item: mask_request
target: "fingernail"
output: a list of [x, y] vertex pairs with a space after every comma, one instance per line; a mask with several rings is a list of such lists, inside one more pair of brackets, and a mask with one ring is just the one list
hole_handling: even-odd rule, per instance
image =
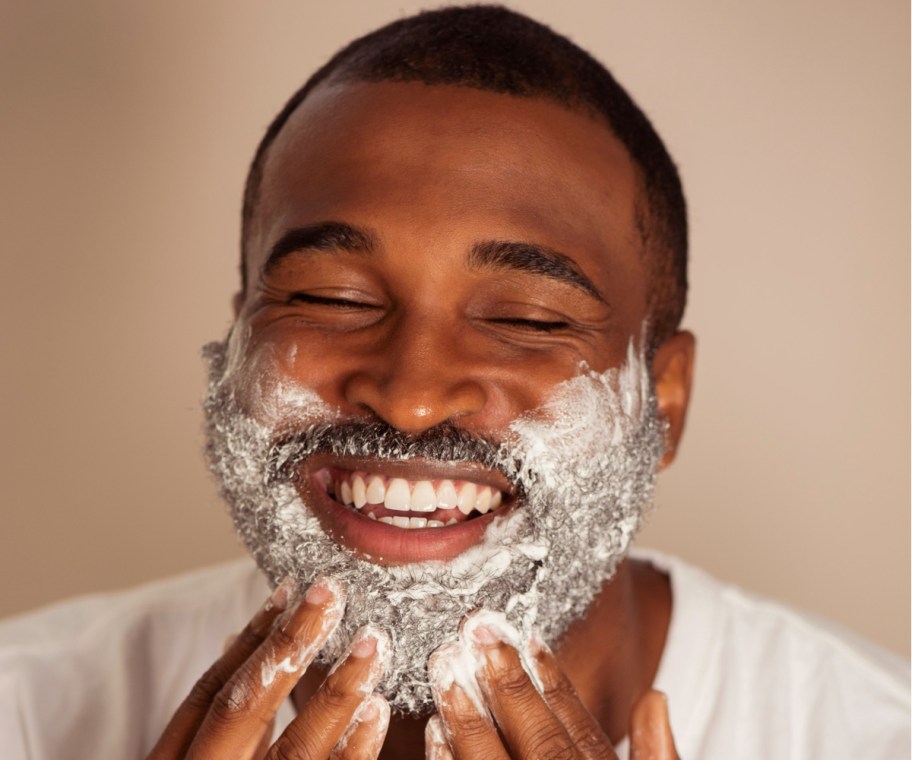
[[229, 634], [225, 639], [223, 643], [222, 652], [223, 654], [227, 652], [235, 641], [237, 640], [238, 636], [237, 634]]
[[492, 646], [498, 644], [501, 640], [493, 629], [486, 625], [480, 625], [473, 628], [471, 633], [473, 641], [478, 644], [484, 646]]
[[357, 658], [366, 658], [372, 656], [377, 650], [377, 632], [373, 629], [366, 627], [359, 630], [352, 642], [350, 653], [351, 656]]
[[288, 606], [289, 602], [294, 596], [297, 586], [295, 578], [289, 575], [284, 578], [273, 591], [264, 608], [267, 611], [273, 609], [284, 611]]
[[509, 622], [503, 613], [485, 609], [481, 609], [469, 615], [462, 626], [462, 637], [473, 645], [482, 648], [493, 648], [500, 643], [507, 643], [517, 649], [521, 648], [521, 638], [516, 628]]
[[326, 576], [319, 576], [308, 589], [304, 598], [308, 604], [317, 605], [322, 605], [340, 596], [341, 592], [341, 588], [337, 582]]
[[478, 663], [469, 648], [458, 642], [449, 642], [438, 647], [431, 655], [428, 662], [428, 674], [435, 701], [438, 705], [456, 702], [468, 702], [482, 715], [488, 715], [476, 678]]
[[375, 700], [369, 697], [362, 705], [358, 711], [356, 718], [359, 722], [370, 721], [374, 720], [379, 717], [379, 710]]

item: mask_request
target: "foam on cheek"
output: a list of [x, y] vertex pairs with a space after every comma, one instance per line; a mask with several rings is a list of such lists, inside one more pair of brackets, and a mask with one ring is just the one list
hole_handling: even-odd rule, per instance
[[[270, 432], [287, 424], [297, 427], [304, 421], [311, 420], [330, 421], [339, 415], [308, 386], [295, 380], [293, 370], [297, 362], [297, 345], [292, 343], [283, 359], [275, 347], [266, 345], [250, 354], [250, 327], [236, 324], [229, 336], [223, 351], [222, 366], [212, 368], [218, 377], [213, 378], [216, 387], [227, 391], [242, 410]], [[216, 343], [206, 349], [209, 356], [218, 356], [219, 350]]]
[[[490, 465], [501, 469], [515, 483], [523, 499], [520, 508], [494, 518], [479, 545], [451, 560], [385, 567], [353, 557], [326, 534], [291, 482], [271, 476], [290, 458], [307, 456], [306, 441], [273, 447], [279, 431], [303, 433], [307, 425], [323, 426], [333, 415], [309, 388], [277, 380], [296, 377], [284, 353], [278, 364], [265, 353], [258, 358], [270, 383], [257, 386], [271, 417], [297, 423], [278, 430], [244, 414], [231, 388], [221, 381], [220, 369], [230, 363], [213, 350], [210, 394], [206, 404], [210, 465], [222, 484], [240, 534], [266, 574], [275, 581], [290, 574], [304, 585], [321, 573], [340, 579], [351, 593], [343, 621], [317, 657], [328, 666], [344, 653], [359, 628], [371, 622], [389, 631], [395, 644], [390, 650], [391, 666], [377, 687], [395, 709], [426, 714], [433, 707], [426, 666], [430, 653], [455, 637], [465, 615], [481, 607], [502, 611], [523, 643], [534, 628], [551, 644], [585, 611], [623, 557], [645, 509], [650, 506], [665, 426], [658, 416], [644, 353], [631, 339], [624, 366], [599, 375], [582, 368], [580, 375], [557, 386], [547, 403], [511, 424]], [[477, 668], [470, 650], [446, 666], [438, 660], [437, 679], [459, 684], [483, 708], [475, 676]], [[409, 456], [404, 448], [352, 437], [344, 451], [357, 456]], [[252, 359], [228, 379], [237, 386], [257, 381]]]
[[651, 380], [647, 364], [631, 338], [628, 345], [627, 360], [619, 369], [611, 369], [601, 374], [590, 371], [583, 364], [579, 375], [558, 385], [549, 399], [540, 409], [513, 422], [509, 427], [513, 458], [524, 463], [515, 475], [527, 483], [541, 482], [549, 487], [559, 486], [557, 465], [571, 458], [579, 458], [580, 452], [591, 452], [597, 462], [609, 447], [618, 447], [639, 423], [649, 400]]

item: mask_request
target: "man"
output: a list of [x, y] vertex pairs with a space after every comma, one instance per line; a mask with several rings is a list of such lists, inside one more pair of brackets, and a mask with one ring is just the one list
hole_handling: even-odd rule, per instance
[[[206, 404], [210, 458], [243, 538], [275, 590], [218, 660], [216, 638], [238, 630], [258, 582], [247, 569], [200, 576], [104, 609], [62, 609], [43, 619], [49, 632], [62, 622], [75, 633], [63, 657], [57, 634], [40, 637], [30, 662], [8, 670], [8, 754], [181, 757], [615, 757], [689, 757], [899, 757], [908, 744], [908, 694], [896, 667], [791, 613], [716, 584], [688, 567], [626, 556], [660, 468], [671, 464], [683, 431], [694, 355], [693, 336], [678, 330], [686, 292], [686, 225], [683, 195], [674, 165], [646, 118], [600, 65], [552, 31], [500, 8], [440, 10], [395, 23], [351, 44], [318, 72], [275, 119], [255, 156], [245, 195], [241, 292], [230, 337], [208, 348], [212, 375]], [[55, 678], [84, 687], [39, 690]], [[101, 642], [108, 646], [107, 667], [98, 667]], [[216, 662], [192, 688], [200, 664]]]

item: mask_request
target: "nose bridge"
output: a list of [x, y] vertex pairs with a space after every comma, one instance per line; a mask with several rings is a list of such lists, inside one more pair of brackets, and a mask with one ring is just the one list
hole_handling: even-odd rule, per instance
[[471, 362], [467, 361], [461, 350], [456, 327], [444, 314], [401, 314], [390, 324], [383, 340], [367, 354], [346, 381], [345, 396], [348, 402], [370, 411], [394, 427], [405, 432], [418, 433], [447, 420], [481, 412], [485, 404], [485, 393], [481, 380], [473, 375]]

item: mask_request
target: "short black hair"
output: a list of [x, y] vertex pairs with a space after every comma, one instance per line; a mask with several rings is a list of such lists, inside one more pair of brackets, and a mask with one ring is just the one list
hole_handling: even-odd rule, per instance
[[461, 86], [518, 97], [547, 99], [602, 121], [625, 147], [639, 170], [641, 186], [637, 206], [637, 224], [647, 261], [650, 344], [655, 348], [675, 332], [683, 316], [687, 287], [687, 222], [685, 201], [677, 168], [648, 119], [606, 68], [585, 51], [547, 26], [496, 4], [447, 7], [422, 13], [390, 23], [350, 43], [336, 54], [299, 89], [270, 124], [257, 149], [248, 174], [243, 203], [241, 239], [241, 268], [243, 287], [247, 286], [245, 261], [248, 236], [258, 200], [264, 164], [270, 146], [297, 107], [318, 84], [327, 80], [369, 82], [389, 81]]

